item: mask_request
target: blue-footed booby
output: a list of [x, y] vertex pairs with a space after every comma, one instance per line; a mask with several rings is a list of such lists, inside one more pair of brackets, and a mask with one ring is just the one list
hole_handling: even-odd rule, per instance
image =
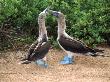
[[44, 11], [40, 13], [38, 18], [39, 30], [39, 36], [37, 40], [37, 41], [34, 42], [30, 47], [28, 51], [28, 55], [27, 53], [25, 60], [24, 58], [22, 64], [27, 64], [33, 62], [31, 61], [35, 61], [35, 63], [41, 66], [47, 67], [46, 66], [48, 65], [44, 62], [46, 61], [46, 57], [45, 56], [48, 52], [50, 48], [50, 42], [48, 40], [47, 32], [45, 24], [45, 20], [46, 16], [47, 12], [46, 14], [46, 8]]
[[60, 12], [49, 10], [47, 11], [52, 14], [52, 15], [57, 17], [58, 27], [58, 35], [57, 39], [58, 43], [60, 46], [67, 54], [61, 62], [60, 60], [60, 64], [72, 64], [73, 62], [73, 58], [76, 52], [77, 53], [83, 53], [84, 54], [89, 52], [92, 54], [88, 54], [95, 57], [96, 55], [97, 57], [96, 52], [102, 52], [102, 50], [94, 49], [93, 49], [89, 47], [83, 42], [79, 40], [77, 40], [69, 36], [65, 31], [66, 27], [65, 18], [64, 14]]

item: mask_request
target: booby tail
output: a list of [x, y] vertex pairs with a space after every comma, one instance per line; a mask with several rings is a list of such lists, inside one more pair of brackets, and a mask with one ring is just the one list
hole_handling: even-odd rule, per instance
[[24, 58], [22, 59], [20, 60], [23, 61], [27, 60], [25, 61], [29, 60], [30, 56], [33, 52], [38, 43], [38, 41], [36, 41], [33, 43], [32, 44], [28, 50], [28, 51]]

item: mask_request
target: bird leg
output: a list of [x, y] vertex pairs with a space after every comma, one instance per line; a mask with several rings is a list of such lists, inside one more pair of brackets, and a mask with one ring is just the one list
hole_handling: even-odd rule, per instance
[[74, 55], [73, 57], [73, 53], [69, 52], [66, 53], [68, 54], [64, 56], [63, 60], [60, 61], [60, 64], [66, 65], [67, 64], [72, 64], [74, 62], [73, 59]]
[[42, 58], [44, 59], [38, 59], [35, 61], [35, 65], [36, 64], [41, 67], [47, 68], [48, 66], [48, 65], [45, 60], [46, 57]]

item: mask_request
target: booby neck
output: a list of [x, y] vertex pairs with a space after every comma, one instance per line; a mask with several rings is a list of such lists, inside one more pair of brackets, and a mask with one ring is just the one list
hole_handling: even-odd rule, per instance
[[58, 38], [59, 38], [63, 35], [67, 36], [69, 35], [65, 32], [66, 26], [65, 17], [63, 13], [60, 13], [59, 17], [57, 18], [58, 24], [58, 32], [57, 30], [58, 34]]
[[[44, 40], [42, 39], [48, 40], [46, 27], [45, 24], [46, 13], [45, 12], [41, 12], [39, 15], [38, 19], [39, 29], [39, 36], [38, 41]], [[45, 36], [45, 37], [44, 38], [44, 36]]]

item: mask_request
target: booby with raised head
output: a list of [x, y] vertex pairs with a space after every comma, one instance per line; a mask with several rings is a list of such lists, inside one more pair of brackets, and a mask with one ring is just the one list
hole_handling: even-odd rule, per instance
[[44, 11], [40, 13], [38, 18], [39, 30], [39, 36], [37, 40], [37, 41], [34, 42], [30, 47], [28, 51], [28, 53], [25, 58], [25, 60], [24, 58], [22, 64], [27, 64], [32, 62], [33, 61], [40, 66], [47, 67], [46, 58], [45, 56], [48, 52], [50, 48], [50, 42], [48, 40], [47, 32], [45, 24], [46, 13], [47, 15], [46, 11], [47, 9], [44, 10]]
[[92, 53], [88, 55], [95, 56], [96, 56], [96, 52], [102, 52], [102, 50], [94, 49], [90, 48], [85, 44], [83, 44], [85, 43], [79, 40], [77, 40], [69, 36], [65, 31], [66, 28], [65, 17], [63, 13], [56, 11], [48, 10], [48, 12], [52, 14], [52, 15], [57, 17], [58, 27], [58, 35], [57, 39], [58, 43], [63, 50], [68, 54], [66, 55], [65, 55], [63, 60], [59, 62], [61, 63], [59, 64], [72, 64], [73, 62], [73, 58], [75, 53], [83, 53], [84, 54], [89, 52]]

